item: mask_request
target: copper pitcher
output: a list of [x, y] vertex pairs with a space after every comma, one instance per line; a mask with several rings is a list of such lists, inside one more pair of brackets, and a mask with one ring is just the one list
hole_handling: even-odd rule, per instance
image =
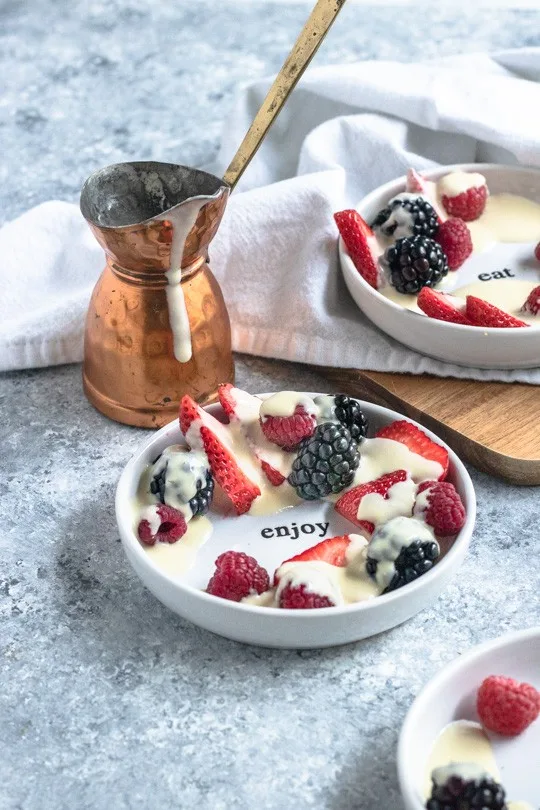
[[205, 172], [178, 165], [154, 162], [119, 163], [97, 171], [86, 181], [81, 194], [81, 210], [106, 255], [106, 266], [93, 292], [86, 320], [83, 375], [84, 390], [91, 403], [105, 415], [120, 422], [141, 427], [159, 428], [176, 417], [180, 398], [187, 392], [203, 405], [216, 398], [219, 383], [234, 380], [229, 318], [221, 290], [208, 265], [208, 247], [219, 226], [230, 190], [223, 180]]

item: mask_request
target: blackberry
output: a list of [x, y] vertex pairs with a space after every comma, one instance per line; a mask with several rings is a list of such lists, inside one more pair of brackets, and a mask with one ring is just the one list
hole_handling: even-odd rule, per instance
[[384, 260], [389, 270], [391, 283], [400, 293], [411, 294], [416, 294], [425, 286], [434, 287], [449, 271], [447, 258], [439, 244], [432, 239], [422, 236], [400, 238], [386, 250]]
[[[158, 497], [161, 503], [165, 505], [165, 492], [166, 476], [167, 464], [161, 467], [158, 467], [150, 483], [150, 492]], [[153, 464], [155, 465], [160, 461], [161, 457], [158, 457]]]
[[[432, 776], [433, 782], [432, 793], [426, 804], [427, 810], [507, 810], [504, 788], [487, 774], [479, 772], [475, 774], [475, 768], [469, 768], [470, 762], [463, 765], [450, 766], [456, 771], [450, 774], [450, 768], [444, 768], [436, 769]], [[471, 770], [471, 775], [467, 772]]]
[[204, 486], [202, 480], [197, 480], [196, 486], [197, 488], [197, 494], [189, 500], [189, 505], [192, 511], [194, 517], [200, 515], [205, 515], [208, 511], [212, 500], [214, 489], [214, 480], [209, 470], [207, 471]]
[[341, 394], [334, 397], [335, 411], [336, 418], [349, 430], [354, 441], [359, 442], [367, 436], [368, 424], [367, 419], [356, 400], [346, 395]]
[[431, 569], [438, 558], [440, 553], [439, 545], [428, 527], [423, 523], [413, 518], [399, 516], [378, 527], [373, 534], [369, 547], [366, 562], [366, 571], [377, 583], [383, 593], [388, 593], [413, 581]]
[[162, 503], [182, 512], [188, 504], [193, 516], [207, 514], [213, 495], [214, 487], [214, 480], [208, 467], [208, 463], [204, 454], [193, 451], [188, 452], [186, 448], [178, 445], [174, 445], [165, 449], [152, 465], [149, 488], [151, 493]]
[[402, 549], [394, 564], [396, 572], [384, 592], [389, 592], [405, 585], [424, 574], [432, 568], [440, 553], [438, 543], [434, 540], [423, 542], [419, 540], [414, 540], [410, 545]]
[[439, 225], [438, 217], [432, 205], [422, 197], [413, 198], [396, 198], [390, 201], [389, 205], [380, 211], [372, 224], [373, 230], [377, 229], [386, 236], [397, 238], [417, 235], [421, 236], [432, 237], [437, 233]]
[[332, 493], [338, 493], [351, 483], [359, 463], [359, 455], [356, 443], [353, 439], [349, 430], [343, 424], [325, 423], [317, 427], [313, 435], [300, 444], [288, 481], [300, 497], [306, 500], [318, 500]]

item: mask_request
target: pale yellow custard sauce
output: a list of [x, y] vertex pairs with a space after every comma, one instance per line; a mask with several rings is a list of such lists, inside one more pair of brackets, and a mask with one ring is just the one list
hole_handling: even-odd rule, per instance
[[[528, 324], [540, 328], [540, 317], [522, 311], [523, 305], [531, 291], [540, 284], [540, 263], [534, 258], [534, 248], [540, 240], [540, 204], [520, 196], [507, 193], [489, 195], [483, 214], [477, 220], [467, 223], [473, 243], [473, 253], [457, 271], [452, 271], [437, 285], [436, 289], [465, 299], [467, 295], [472, 295], [491, 303]], [[449, 189], [455, 187], [455, 194], [466, 187], [466, 173], [458, 172], [443, 177], [436, 183], [428, 182], [426, 191], [421, 195], [435, 207], [442, 219], [448, 218], [441, 203], [441, 195], [445, 188]], [[417, 305], [417, 296], [401, 294], [388, 282], [383, 272], [383, 283], [378, 292], [393, 302], [411, 311], [421, 313]], [[387, 237], [377, 233], [377, 239], [381, 253], [391, 244]], [[470, 174], [474, 178], [481, 176]]]
[[[468, 769], [473, 771], [476, 765], [500, 784], [501, 777], [490, 740], [479, 723], [463, 720], [459, 720], [446, 726], [435, 741], [426, 765], [421, 793], [425, 801], [430, 797], [432, 788], [432, 774], [437, 768], [460, 775], [461, 771], [466, 779]], [[507, 801], [508, 810], [534, 810], [529, 803], [518, 801]]]

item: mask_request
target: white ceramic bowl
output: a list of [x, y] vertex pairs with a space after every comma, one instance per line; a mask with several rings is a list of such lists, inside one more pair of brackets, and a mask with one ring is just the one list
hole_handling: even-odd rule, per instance
[[[155, 564], [135, 535], [132, 505], [142, 471], [169, 445], [184, 442], [178, 423], [174, 421], [149, 437], [125, 467], [118, 484], [116, 495], [116, 518], [125, 553], [140, 579], [158, 599], [181, 616], [210, 631], [237, 641], [264, 646], [296, 649], [334, 646], [358, 640], [378, 633], [404, 622], [434, 601], [452, 577], [465, 557], [475, 522], [476, 502], [472, 482], [463, 464], [452, 450], [428, 430], [422, 429], [448, 450], [450, 457], [449, 478], [459, 491], [467, 511], [466, 523], [448, 552], [432, 570], [414, 582], [392, 593], [359, 604], [311, 610], [284, 610], [240, 604], [217, 598], [192, 585], [171, 577]], [[252, 554], [271, 571], [258, 532], [261, 520], [245, 516], [227, 519], [217, 525], [210, 514], [214, 527], [214, 533], [203, 549], [212, 561], [236, 540], [238, 548]], [[393, 411], [365, 402], [360, 402], [373, 431], [402, 417]], [[220, 406], [214, 405], [207, 409], [218, 417], [222, 412]], [[251, 520], [256, 522], [257, 536], [250, 539]], [[346, 529], [337, 524], [333, 533], [343, 533]], [[310, 504], [297, 509], [317, 509], [321, 507]], [[225, 538], [219, 538], [219, 532], [226, 523]], [[278, 558], [283, 560], [297, 549]], [[200, 582], [208, 582], [208, 576]]]
[[[448, 665], [428, 684], [414, 702], [408, 713], [400, 735], [398, 747], [398, 773], [401, 791], [407, 810], [423, 810], [424, 806], [420, 794], [425, 769], [434, 741], [446, 725], [459, 719], [478, 720], [475, 710], [475, 696], [480, 683], [489, 675], [503, 675], [530, 683], [540, 690], [540, 627], [512, 633], [479, 646]], [[540, 719], [518, 737], [508, 739], [490, 735], [501, 777], [508, 799], [527, 801], [535, 807], [540, 806], [540, 781], [538, 777], [540, 762]]]
[[[353, 298], [361, 310], [381, 329], [397, 340], [423, 354], [452, 363], [481, 368], [497, 368], [502, 369], [540, 367], [540, 329], [524, 328], [482, 328], [458, 325], [435, 320], [419, 313], [409, 311], [372, 288], [357, 271], [341, 238], [339, 244], [340, 261], [345, 282]], [[427, 179], [434, 180], [451, 171], [477, 171], [484, 175], [491, 193], [510, 192], [540, 203], [540, 170], [491, 164], [460, 164], [423, 172]], [[392, 197], [405, 190], [405, 177], [401, 177], [376, 189], [365, 197], [357, 207], [363, 218], [370, 223]], [[493, 267], [493, 253], [475, 254], [475, 271], [479, 273], [501, 268]], [[531, 273], [536, 273], [540, 285], [540, 264], [538, 270], [531, 268]]]

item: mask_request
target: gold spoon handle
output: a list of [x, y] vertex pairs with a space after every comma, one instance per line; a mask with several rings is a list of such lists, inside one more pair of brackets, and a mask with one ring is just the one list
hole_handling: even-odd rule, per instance
[[224, 175], [224, 179], [233, 189], [261, 144], [269, 129], [281, 110], [284, 104], [316, 52], [345, 2], [345, 0], [318, 0], [289, 55], [272, 85], [234, 157]]

